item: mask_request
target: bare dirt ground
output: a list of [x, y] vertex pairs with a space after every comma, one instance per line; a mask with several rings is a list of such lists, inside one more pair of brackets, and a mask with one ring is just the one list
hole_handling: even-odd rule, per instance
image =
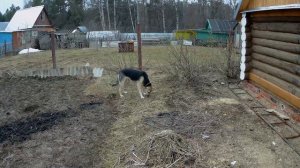
[[86, 96], [83, 91], [91, 81], [79, 80], [69, 78], [35, 79], [15, 78], [11, 79], [4, 79], [0, 80], [1, 94], [0, 144], [0, 167], [98, 167], [102, 167], [100, 156], [104, 138], [109, 132], [110, 127], [114, 120], [114, 114], [106, 100], [99, 97]]
[[[139, 98], [135, 84], [128, 82], [127, 93], [124, 99], [120, 99], [117, 94], [117, 89], [110, 86], [111, 82], [115, 80], [115, 73], [112, 69], [111, 62], [117, 59], [107, 59], [113, 55], [118, 55], [115, 51], [107, 50], [100, 54], [96, 51], [90, 50], [77, 50], [69, 55], [67, 51], [61, 51], [59, 61], [61, 66], [66, 65], [73, 60], [75, 65], [84, 65], [87, 61], [96, 66], [105, 68], [104, 76], [99, 79], [78, 79], [69, 77], [40, 79], [15, 77], [11, 78], [0, 78], [0, 167], [114, 167], [135, 167], [129, 165], [127, 156], [132, 154], [132, 149], [138, 146], [143, 140], [151, 135], [167, 130], [171, 130], [180, 135], [192, 146], [194, 159], [188, 163], [180, 157], [177, 163], [161, 166], [153, 163], [141, 167], [246, 167], [295, 168], [300, 166], [300, 157], [273, 131], [263, 122], [229, 90], [227, 78], [218, 70], [206, 71], [200, 76], [201, 80], [196, 86], [189, 86], [171, 77], [166, 69], [166, 58], [158, 54], [162, 52], [166, 54], [167, 48], [149, 48], [144, 49], [147, 57], [145, 67], [153, 84], [154, 90], [150, 97], [143, 100]], [[41, 54], [29, 56], [25, 59], [20, 57], [4, 59], [0, 66], [1, 71], [9, 70], [9, 63], [15, 68], [26, 69], [26, 61], [29, 61], [30, 67], [50, 67]], [[199, 55], [204, 64], [212, 65], [212, 55]], [[214, 50], [219, 58], [223, 51]], [[206, 49], [200, 48], [194, 53], [199, 53]], [[141, 155], [137, 155], [142, 161], [146, 159]], [[43, 64], [39, 64], [39, 57]]]

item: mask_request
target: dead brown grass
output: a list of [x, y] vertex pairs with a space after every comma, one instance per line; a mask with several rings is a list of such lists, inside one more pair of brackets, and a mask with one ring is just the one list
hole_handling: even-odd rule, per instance
[[[72, 66], [89, 64], [94, 67], [104, 67], [104, 76], [98, 79], [92, 84], [87, 87], [85, 91], [86, 95], [91, 95], [105, 97], [109, 99], [114, 107], [115, 111], [119, 114], [117, 119], [112, 126], [110, 135], [105, 141], [106, 149], [101, 149], [103, 155], [99, 156], [105, 163], [105, 167], [112, 167], [119, 161], [120, 157], [134, 145], [139, 144], [148, 136], [155, 132], [144, 124], [144, 118], [156, 115], [161, 112], [170, 111], [169, 101], [172, 97], [173, 85], [170, 85], [168, 68], [170, 60], [174, 58], [170, 56], [177, 47], [162, 46], [160, 47], [157, 46], [153, 47], [143, 47], [143, 56], [144, 68], [149, 75], [154, 88], [153, 94], [148, 98], [144, 100], [139, 99], [136, 87], [133, 83], [128, 83], [128, 93], [124, 99], [119, 99], [116, 88], [111, 87], [111, 83], [115, 82], [116, 78], [116, 71], [123, 67], [137, 67], [136, 53], [118, 53], [117, 49], [111, 48], [105, 48], [98, 50], [91, 49], [71, 50], [57, 50], [57, 63], [58, 67]], [[193, 63], [210, 70], [214, 71], [225, 72], [226, 66], [226, 59], [223, 53], [225, 49], [219, 48], [191, 47], [186, 47], [194, 61]], [[21, 70], [31, 68], [35, 69], [42, 68], [49, 68], [52, 66], [50, 50], [40, 53], [4, 58], [0, 63], [0, 70], [4, 71], [8, 69]], [[176, 87], [181, 87], [185, 89], [184, 85]]]

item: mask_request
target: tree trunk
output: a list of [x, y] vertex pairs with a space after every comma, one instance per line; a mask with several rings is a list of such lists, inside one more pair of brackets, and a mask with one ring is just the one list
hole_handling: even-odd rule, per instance
[[100, 0], [98, 1], [99, 5], [99, 10], [100, 18], [101, 22], [102, 30], [105, 30], [106, 29], [105, 20], [103, 6], [102, 0]]
[[176, 18], [176, 30], [179, 30], [179, 13], [178, 9], [179, 5], [179, 0], [177, 0], [176, 4], [175, 4]]
[[162, 0], [161, 11], [162, 9], [162, 16], [163, 28], [163, 32], [166, 33], [166, 28], [165, 15], [164, 2], [164, 0]]
[[117, 27], [116, 24], [117, 26], [116, 21], [116, 0], [114, 0], [114, 30], [117, 30]]
[[108, 20], [108, 29], [111, 30], [111, 25], [110, 16], [110, 12], [108, 0], [106, 0], [107, 16]]
[[[130, 0], [128, 0], [128, 10], [129, 10], [130, 18], [131, 19], [132, 28], [133, 32], [135, 32], [134, 22], [133, 22], [133, 17], [132, 17], [131, 7], [130, 7]], [[137, 4], [138, 6], [139, 4]], [[138, 2], [137, 2], [138, 3]]]
[[147, 2], [147, 0], [143, 0], [143, 4], [144, 14], [144, 23], [143, 21], [144, 27], [144, 32], [149, 32], [149, 20], [148, 15], [149, 17], [148, 13]]

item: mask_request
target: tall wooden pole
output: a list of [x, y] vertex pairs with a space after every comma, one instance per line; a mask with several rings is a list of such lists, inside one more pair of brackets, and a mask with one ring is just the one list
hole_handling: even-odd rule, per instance
[[52, 57], [53, 69], [56, 69], [56, 62], [55, 47], [55, 37], [54, 32], [51, 32], [51, 43]]
[[141, 71], [143, 69], [142, 64], [142, 54], [141, 47], [142, 49], [141, 34], [140, 20], [139, 7], [139, 0], [137, 0], [137, 24], [136, 29], [137, 33], [138, 47], [138, 66]]

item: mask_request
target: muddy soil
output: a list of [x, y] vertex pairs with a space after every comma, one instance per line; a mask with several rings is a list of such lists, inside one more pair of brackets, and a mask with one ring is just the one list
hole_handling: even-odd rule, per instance
[[105, 137], [109, 134], [110, 125], [115, 121], [111, 106], [105, 100], [94, 96], [86, 96], [84, 91], [93, 80], [82, 80], [66, 77], [64, 78], [50, 78], [46, 79], [24, 78], [0, 79], [0, 167], [8, 167], [12, 168], [25, 167], [102, 167], [102, 160], [101, 155]]
[[155, 131], [167, 130], [172, 130], [181, 135], [183, 135], [187, 138], [194, 144], [195, 149], [199, 154], [194, 167], [252, 167], [271, 168], [300, 167], [300, 156], [295, 153], [283, 140], [260, 119], [229, 90], [226, 84], [220, 81], [226, 81], [225, 79], [211, 80], [209, 85], [190, 88], [189, 87], [175, 86], [167, 101], [169, 106], [170, 111], [159, 112], [155, 115], [144, 119], [145, 125]]
[[[98, 92], [103, 85], [92, 80], [87, 80], [71, 78], [50, 78], [46, 79], [24, 78], [0, 79], [0, 167], [9, 167], [13, 168], [22, 167], [28, 168], [53, 167], [112, 167], [121, 154], [125, 152], [140, 139], [147, 135], [164, 130], [172, 130], [185, 138], [193, 145], [197, 155], [195, 163], [192, 167], [211, 167], [222, 168], [227, 167], [296, 168], [300, 166], [300, 157], [273, 131], [264, 123], [228, 89], [227, 80], [222, 77], [210, 73], [210, 78], [205, 78], [205, 83], [192, 87], [181, 85], [170, 85], [170, 81], [164, 78], [154, 78], [153, 82], [156, 87], [152, 96], [144, 100], [140, 100], [136, 91], [136, 86], [127, 89], [130, 91], [122, 101], [117, 95], [110, 98], [109, 94], [117, 94], [116, 90], [103, 92]], [[95, 89], [92, 94], [88, 95], [86, 90], [90, 86]]]

